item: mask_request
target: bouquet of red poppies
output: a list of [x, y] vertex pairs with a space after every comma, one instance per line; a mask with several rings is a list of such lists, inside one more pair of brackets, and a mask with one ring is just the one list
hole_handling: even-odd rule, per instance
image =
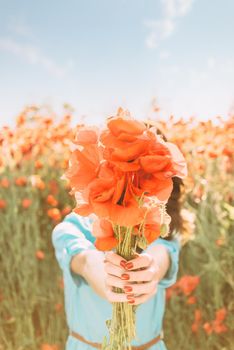
[[[70, 194], [76, 197], [76, 207], [72, 210], [82, 216], [94, 214], [96, 218], [92, 226], [92, 233], [96, 239], [94, 243], [97, 249], [104, 251], [115, 249], [116, 253], [120, 255], [126, 260], [132, 260], [139, 249], [146, 249], [148, 245], [160, 236], [165, 237], [169, 231], [170, 217], [166, 211], [166, 205], [173, 188], [172, 176], [183, 178], [187, 175], [187, 166], [183, 155], [174, 143], [165, 142], [160, 134], [157, 134], [157, 128], [144, 122], [133, 119], [128, 111], [119, 108], [116, 115], [108, 118], [103, 129], [93, 126], [78, 125], [68, 169], [64, 175], [69, 180], [71, 188]], [[107, 320], [110, 336], [108, 345], [106, 338], [103, 342], [103, 349], [122, 349], [127, 346], [131, 349], [131, 341], [136, 337], [135, 328], [135, 314], [137, 306], [127, 303], [115, 302], [113, 306], [112, 320]], [[123, 293], [122, 289], [114, 287], [114, 292]]]

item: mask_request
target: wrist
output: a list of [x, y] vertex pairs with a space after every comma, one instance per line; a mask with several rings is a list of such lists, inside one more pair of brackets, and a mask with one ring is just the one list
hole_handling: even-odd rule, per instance
[[106, 293], [106, 287], [105, 283], [106, 273], [104, 267], [104, 262], [105, 256], [103, 252], [102, 251], [94, 250], [88, 250], [86, 251], [85, 252], [84, 259], [85, 261], [83, 271], [83, 276], [98, 295], [105, 299], [107, 298]]
[[153, 262], [154, 266], [157, 270], [156, 276], [155, 279], [157, 279], [159, 281], [165, 276], [170, 266], [171, 261], [170, 259], [170, 255], [166, 247], [162, 245], [158, 245], [153, 247], [147, 252], [153, 257]]
[[70, 265], [71, 269], [73, 272], [82, 276], [83, 276], [84, 272], [84, 270], [86, 259], [86, 251], [82, 251], [74, 255], [71, 259]]
[[96, 273], [97, 270], [104, 269], [104, 259], [105, 257], [103, 252], [96, 250], [86, 250], [84, 251], [83, 260], [83, 273], [84, 277], [90, 276], [91, 274], [92, 278]]

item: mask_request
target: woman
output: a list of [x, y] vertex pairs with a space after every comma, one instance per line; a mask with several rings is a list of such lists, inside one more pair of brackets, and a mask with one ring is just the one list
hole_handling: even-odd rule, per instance
[[[52, 240], [56, 257], [64, 276], [64, 291], [67, 322], [70, 332], [66, 344], [66, 350], [88, 350], [100, 348], [104, 336], [109, 336], [106, 320], [112, 318], [112, 302], [128, 302], [134, 305], [138, 305], [136, 313], [136, 329], [137, 339], [132, 340], [132, 349], [167, 350], [163, 338], [163, 329], [162, 325], [165, 307], [165, 289], [176, 283], [180, 247], [179, 234], [182, 224], [180, 214], [180, 200], [182, 180], [173, 176], [173, 189], [167, 205], [167, 211], [172, 219], [170, 225], [170, 235], [166, 238], [158, 238], [127, 264], [122, 257], [112, 251], [105, 252], [97, 250], [94, 244], [95, 239], [91, 234], [92, 216], [82, 217], [73, 212], [69, 214], [53, 229]], [[111, 290], [113, 286], [122, 288], [124, 293], [115, 293]]]

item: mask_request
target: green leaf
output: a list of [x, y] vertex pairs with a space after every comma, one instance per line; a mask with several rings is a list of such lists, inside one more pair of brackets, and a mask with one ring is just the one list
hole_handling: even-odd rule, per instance
[[168, 225], [166, 224], [162, 224], [160, 227], [160, 233], [161, 237], [166, 237], [168, 235], [169, 229]]
[[224, 203], [223, 206], [227, 211], [229, 215], [229, 217], [233, 222], [234, 220], [234, 207], [228, 204], [229, 203]]
[[148, 243], [144, 235], [142, 235], [138, 240], [138, 244], [137, 244], [139, 248], [143, 249], [144, 250], [147, 248], [148, 244]]

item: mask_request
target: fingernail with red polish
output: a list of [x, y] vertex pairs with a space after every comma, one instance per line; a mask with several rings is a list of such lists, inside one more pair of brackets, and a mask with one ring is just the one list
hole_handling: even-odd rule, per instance
[[129, 304], [133, 304], [135, 301], [135, 299], [130, 300], [128, 302]]
[[120, 261], [120, 266], [124, 268], [125, 268], [126, 262], [123, 260]]
[[122, 288], [126, 291], [124, 292], [131, 292], [132, 291], [132, 287], [130, 286], [124, 286], [124, 288]]
[[130, 269], [133, 267], [133, 263], [127, 263], [125, 266], [125, 268]]
[[128, 294], [126, 298], [129, 300], [134, 300], [133, 297], [134, 299], [134, 294], [129, 294], [129, 296]]
[[127, 274], [122, 274], [121, 277], [121, 279], [127, 280], [131, 277]]

